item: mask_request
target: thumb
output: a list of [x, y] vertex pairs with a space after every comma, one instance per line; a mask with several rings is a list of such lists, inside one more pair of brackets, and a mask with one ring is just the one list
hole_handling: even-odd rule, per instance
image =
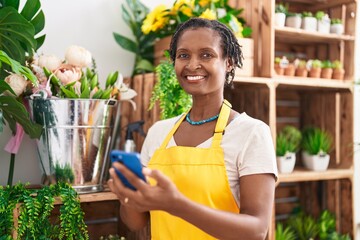
[[162, 188], [164, 188], [169, 185], [169, 184], [171, 181], [170, 179], [158, 170], [154, 170], [147, 168], [143, 168], [143, 174], [148, 177], [151, 178], [157, 182], [153, 185], [156, 185]]

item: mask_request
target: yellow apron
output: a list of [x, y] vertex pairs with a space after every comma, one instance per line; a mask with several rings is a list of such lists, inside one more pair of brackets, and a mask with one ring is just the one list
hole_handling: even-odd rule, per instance
[[[231, 105], [225, 100], [222, 106], [213, 137], [211, 148], [197, 148], [193, 147], [177, 146], [166, 148], [171, 138], [183, 120], [186, 114], [178, 121], [169, 133], [160, 147], [154, 154], [149, 162], [148, 167], [152, 169], [158, 169], [172, 180], [176, 185], [179, 191], [190, 199], [194, 201], [212, 208], [230, 212], [239, 213], [239, 209], [233, 196], [229, 185], [225, 165], [223, 150], [220, 145], [223, 133], [227, 123], [230, 113]], [[194, 239], [198, 240], [209, 239], [215, 239], [195, 226], [179, 218], [162, 211], [151, 211], [151, 231], [152, 239], [157, 240], [170, 240], [174, 239], [185, 240]]]

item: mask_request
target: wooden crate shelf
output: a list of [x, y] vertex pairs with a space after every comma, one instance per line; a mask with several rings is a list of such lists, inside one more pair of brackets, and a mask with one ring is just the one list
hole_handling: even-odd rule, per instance
[[[93, 193], [81, 194], [79, 195], [80, 199], [80, 202], [83, 203], [97, 202], [108, 201], [118, 200], [117, 196], [113, 193], [109, 191], [106, 190], [102, 192]], [[56, 198], [54, 203], [55, 205], [59, 205], [62, 204], [60, 199], [58, 198]]]

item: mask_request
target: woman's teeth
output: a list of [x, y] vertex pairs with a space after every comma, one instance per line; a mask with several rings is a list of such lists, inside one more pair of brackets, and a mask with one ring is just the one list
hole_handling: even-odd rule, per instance
[[187, 80], [191, 81], [195, 81], [200, 80], [204, 78], [204, 76], [187, 76]]

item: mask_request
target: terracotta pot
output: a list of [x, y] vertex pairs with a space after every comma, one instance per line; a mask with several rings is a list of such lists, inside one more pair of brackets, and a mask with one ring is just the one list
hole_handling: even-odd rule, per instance
[[321, 72], [321, 68], [311, 68], [309, 73], [309, 77], [314, 78], [320, 78]]
[[280, 65], [279, 64], [275, 64], [274, 67], [275, 71], [277, 75], [284, 75], [284, 68], [280, 67]]
[[345, 70], [343, 69], [335, 69], [333, 70], [332, 79], [343, 80], [344, 78]]
[[288, 68], [285, 68], [284, 73], [284, 75], [289, 76], [294, 76], [295, 74], [295, 68], [294, 64], [290, 64], [286, 67]]
[[323, 68], [321, 71], [321, 78], [331, 79], [333, 71], [333, 69], [331, 68]]
[[308, 70], [306, 68], [302, 67], [303, 68], [297, 68], [295, 72], [295, 76], [302, 77], [307, 77], [308, 73]]

